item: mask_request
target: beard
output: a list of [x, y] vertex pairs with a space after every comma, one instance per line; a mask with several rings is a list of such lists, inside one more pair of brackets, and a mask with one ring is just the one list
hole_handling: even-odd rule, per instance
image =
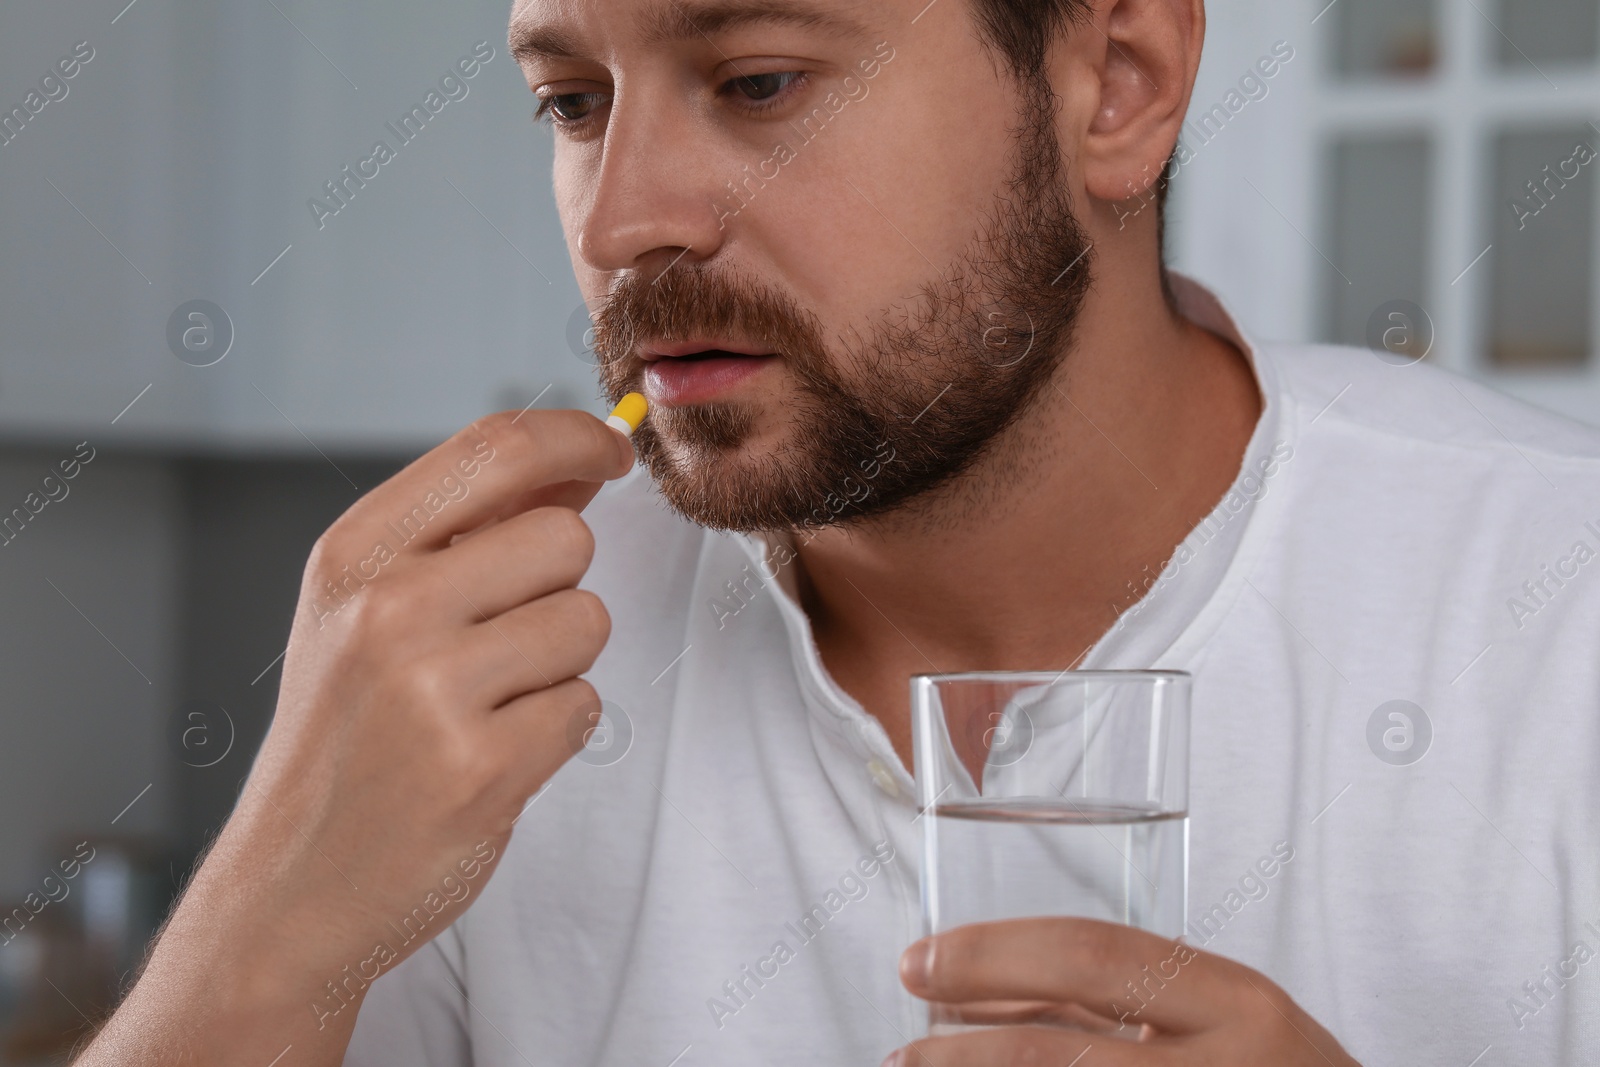
[[1038, 87], [1024, 95], [1023, 120], [1014, 137], [1013, 167], [974, 239], [950, 268], [922, 284], [910, 305], [889, 308], [883, 322], [828, 345], [820, 321], [783, 292], [752, 278], [702, 264], [670, 269], [652, 281], [631, 273], [615, 286], [595, 318], [594, 345], [605, 391], [613, 403], [640, 386], [646, 365], [634, 350], [634, 338], [738, 337], [778, 354], [794, 388], [782, 411], [788, 422], [782, 441], [760, 457], [740, 454], [757, 430], [757, 410], [730, 401], [654, 409], [633, 436], [636, 452], [670, 507], [692, 522], [714, 529], [746, 532], [814, 529], [887, 516], [950, 486], [989, 453], [1055, 379], [1092, 280], [1090, 245], [1071, 208], [1053, 124], [1055, 96]]

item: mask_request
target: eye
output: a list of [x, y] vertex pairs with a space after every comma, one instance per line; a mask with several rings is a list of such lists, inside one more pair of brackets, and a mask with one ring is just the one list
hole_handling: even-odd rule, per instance
[[791, 90], [807, 76], [803, 72], [782, 71], [737, 76], [722, 85], [720, 92], [735, 97], [736, 101], [758, 105], [775, 106], [776, 102], [790, 94]]
[[542, 97], [534, 115], [534, 121], [549, 121], [552, 125], [573, 127], [583, 124], [604, 101], [604, 95], [596, 92], [553, 94]]

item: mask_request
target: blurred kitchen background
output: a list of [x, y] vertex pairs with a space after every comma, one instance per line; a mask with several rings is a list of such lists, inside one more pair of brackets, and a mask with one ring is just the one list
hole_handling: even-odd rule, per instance
[[[112, 999], [212, 831], [225, 819], [270, 717], [301, 568], [314, 537], [363, 492], [482, 412], [517, 406], [599, 408], [581, 309], [549, 191], [550, 142], [504, 44], [507, 1], [55, 0], [0, 8], [0, 605], [0, 1062], [55, 1064]], [[1594, 153], [1600, 142], [1600, 1], [1584, 0], [1212, 0], [1210, 33], [1170, 204], [1169, 261], [1217, 288], [1256, 337], [1367, 344], [1393, 363], [1422, 356], [1579, 419], [1600, 423]], [[364, 184], [345, 177], [432, 90], [438, 111]]]

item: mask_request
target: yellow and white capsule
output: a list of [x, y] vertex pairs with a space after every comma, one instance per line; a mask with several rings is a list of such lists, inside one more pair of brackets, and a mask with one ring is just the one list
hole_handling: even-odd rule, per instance
[[642, 422], [648, 410], [648, 402], [642, 394], [637, 392], [629, 392], [618, 402], [606, 420], [607, 425], [630, 437]]

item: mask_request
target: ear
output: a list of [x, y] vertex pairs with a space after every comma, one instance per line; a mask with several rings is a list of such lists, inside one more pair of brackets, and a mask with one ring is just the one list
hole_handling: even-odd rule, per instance
[[[1119, 201], [1149, 193], [1175, 146], [1188, 107], [1202, 49], [1205, 26], [1204, 0], [1096, 0], [1090, 23], [1075, 28], [1080, 58], [1090, 60], [1099, 96], [1086, 128], [1079, 131], [1079, 164], [1087, 193], [1098, 200]], [[1090, 79], [1086, 70], [1075, 81], [1081, 86]]]

